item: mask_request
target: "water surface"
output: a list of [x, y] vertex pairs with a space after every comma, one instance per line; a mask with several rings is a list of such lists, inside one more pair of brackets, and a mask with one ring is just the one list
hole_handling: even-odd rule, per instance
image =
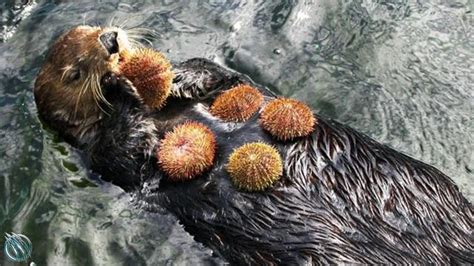
[[[80, 154], [50, 132], [44, 131], [38, 120], [32, 92], [35, 77], [53, 40], [66, 29], [79, 24], [120, 25], [129, 28], [144, 28], [154, 30], [145, 36], [152, 46], [159, 49], [175, 62], [195, 57], [204, 57], [241, 72], [278, 93], [305, 101], [321, 115], [345, 123], [383, 143], [434, 166], [451, 176], [470, 201], [474, 201], [474, 121], [474, 89], [474, 37], [473, 2], [466, 0], [392, 0], [236, 1], [226, 0], [190, 1], [51, 1], [25, 1], [5, 0], [0, 5], [0, 232], [22, 232], [30, 237], [34, 245], [33, 260], [39, 265], [104, 265], [131, 264], [136, 265], [187, 264], [223, 264], [221, 260], [187, 234], [174, 218], [164, 214], [148, 214], [132, 208], [127, 195], [114, 186], [88, 181], [90, 174], [81, 162]], [[0, 264], [9, 264], [1, 253]]]

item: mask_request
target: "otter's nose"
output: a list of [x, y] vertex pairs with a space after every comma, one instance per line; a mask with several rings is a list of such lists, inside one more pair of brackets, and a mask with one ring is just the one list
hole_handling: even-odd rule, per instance
[[110, 31], [110, 32], [103, 33], [99, 38], [101, 43], [106, 48], [110, 55], [111, 54], [118, 53], [119, 51], [118, 43], [117, 41], [117, 37], [118, 33], [114, 31]]

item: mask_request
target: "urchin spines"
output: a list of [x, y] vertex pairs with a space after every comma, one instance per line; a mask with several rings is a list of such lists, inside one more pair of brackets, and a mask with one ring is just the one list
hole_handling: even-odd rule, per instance
[[183, 181], [190, 180], [200, 175], [210, 168], [213, 164], [216, 148], [216, 142], [215, 137], [211, 130], [202, 123], [192, 121], [188, 121], [175, 127], [172, 131], [166, 133], [165, 136], [160, 143], [160, 147], [157, 153], [158, 159], [158, 163], [171, 181]]
[[224, 92], [217, 97], [210, 108], [211, 114], [227, 122], [243, 122], [247, 120], [258, 111], [264, 99], [262, 94], [257, 89], [245, 84], [240, 84]]
[[277, 181], [283, 173], [283, 163], [279, 152], [273, 147], [267, 144], [260, 142], [255, 142], [253, 143], [248, 143], [234, 150], [229, 157], [227, 166], [226, 168], [234, 185], [240, 189], [251, 192], [256, 192], [265, 190]]
[[303, 137], [308, 135], [312, 132], [317, 121], [309, 107], [305, 104], [295, 99], [283, 98], [277, 98], [267, 103], [267, 104], [263, 109], [260, 115], [260, 123], [263, 129], [267, 131], [276, 138], [283, 141], [290, 140], [299, 137]]
[[158, 109], [162, 108], [171, 92], [172, 83], [174, 76], [170, 63], [162, 53], [148, 48], [139, 48], [122, 55], [122, 60], [120, 66], [120, 73], [122, 74], [130, 80], [137, 90], [139, 94], [143, 99], [144, 103], [152, 108]]

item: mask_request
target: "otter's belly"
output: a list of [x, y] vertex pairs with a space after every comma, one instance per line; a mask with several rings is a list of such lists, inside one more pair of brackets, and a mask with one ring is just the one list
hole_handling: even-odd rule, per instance
[[[191, 103], [175, 109], [171, 108], [154, 115], [156, 120], [175, 121], [167, 125], [172, 126], [187, 120], [194, 120], [204, 123], [215, 133], [218, 144], [214, 166], [209, 172], [189, 182], [173, 183], [162, 179], [156, 189], [143, 190], [138, 194], [146, 201], [156, 203], [163, 206], [178, 217], [188, 231], [199, 241], [211, 247], [231, 262], [265, 263], [342, 262], [377, 263], [474, 262], [472, 233], [473, 223], [472, 207], [449, 178], [434, 168], [395, 151], [351, 129], [337, 123], [319, 118], [315, 131], [309, 136], [289, 142], [277, 142], [260, 128], [257, 115], [244, 123], [224, 123], [209, 114], [206, 103]], [[284, 162], [284, 175], [277, 184], [265, 191], [251, 193], [240, 191], [233, 185], [225, 168], [231, 151], [244, 144], [259, 141], [269, 143], [279, 149]], [[154, 187], [150, 182], [146, 187]]]

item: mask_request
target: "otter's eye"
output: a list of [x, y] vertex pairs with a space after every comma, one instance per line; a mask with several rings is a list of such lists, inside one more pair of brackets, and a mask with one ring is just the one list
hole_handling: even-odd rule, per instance
[[80, 79], [81, 75], [81, 73], [79, 69], [75, 69], [77, 70], [72, 70], [69, 76], [69, 79], [72, 83], [72, 81], [76, 81]]

